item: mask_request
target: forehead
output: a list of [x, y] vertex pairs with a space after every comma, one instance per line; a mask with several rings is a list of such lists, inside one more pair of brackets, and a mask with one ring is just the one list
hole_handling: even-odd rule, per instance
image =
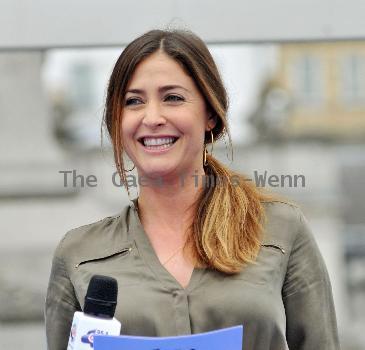
[[166, 54], [160, 51], [159, 51], [152, 54], [138, 64], [128, 85], [131, 87], [135, 85], [158, 82], [156, 83], [169, 83], [174, 84], [178, 82], [189, 86], [194, 85], [194, 83], [190, 76], [186, 73], [180, 64], [172, 58]]

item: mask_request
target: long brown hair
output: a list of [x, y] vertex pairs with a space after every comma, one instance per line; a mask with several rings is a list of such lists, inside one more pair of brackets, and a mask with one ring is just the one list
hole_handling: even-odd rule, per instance
[[[254, 262], [259, 251], [262, 238], [265, 215], [263, 202], [274, 200], [286, 200], [277, 195], [258, 188], [243, 175], [232, 171], [213, 157], [208, 154], [205, 173], [217, 181], [215, 186], [205, 186], [200, 193], [194, 205], [196, 209], [189, 232], [190, 232], [186, 246], [192, 247], [192, 252], [197, 266], [208, 267], [230, 274], [239, 272], [245, 264]], [[123, 145], [120, 131], [121, 127], [123, 100], [127, 86], [138, 63], [156, 51], [160, 50], [178, 62], [188, 75], [191, 76], [201, 93], [212, 116], [216, 118], [216, 125], [212, 130], [215, 141], [226, 135], [231, 146], [231, 141], [227, 121], [228, 97], [217, 67], [205, 43], [192, 32], [184, 30], [153, 30], [144, 34], [133, 41], [126, 47], [117, 60], [110, 78], [107, 93], [103, 123], [106, 127], [113, 146], [115, 164], [120, 177], [129, 192], [123, 160]], [[205, 133], [205, 144], [211, 143], [211, 133]]]

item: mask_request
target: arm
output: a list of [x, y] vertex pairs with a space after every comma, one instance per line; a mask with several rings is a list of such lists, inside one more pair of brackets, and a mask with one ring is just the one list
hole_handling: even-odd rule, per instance
[[289, 259], [288, 265], [282, 292], [287, 321], [286, 335], [289, 349], [302, 350], [311, 350], [315, 349], [328, 350], [335, 350], [340, 349], [338, 337], [336, 318], [331, 285], [326, 267], [310, 228], [308, 222], [300, 210], [298, 210], [298, 229]]
[[66, 350], [67, 346], [74, 312], [81, 310], [75, 295], [73, 286], [69, 278], [62, 253], [62, 245], [63, 241], [61, 241], [54, 254], [49, 282], [47, 292], [45, 307], [45, 321], [46, 327], [47, 349], [50, 350]]

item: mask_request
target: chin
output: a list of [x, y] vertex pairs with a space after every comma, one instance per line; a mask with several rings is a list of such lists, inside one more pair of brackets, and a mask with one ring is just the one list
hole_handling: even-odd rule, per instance
[[166, 179], [171, 178], [178, 176], [176, 169], [172, 169], [171, 167], [167, 168], [159, 168], [151, 169], [153, 168], [143, 170], [143, 171], [140, 176], [146, 177], [151, 179], [158, 180], [166, 178]]

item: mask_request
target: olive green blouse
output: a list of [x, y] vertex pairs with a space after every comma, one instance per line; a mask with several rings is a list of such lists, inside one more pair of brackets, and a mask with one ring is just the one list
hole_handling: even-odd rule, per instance
[[54, 255], [45, 306], [46, 333], [48, 350], [66, 350], [73, 315], [76, 310], [81, 310], [90, 278], [95, 274], [111, 276], [118, 280], [118, 303], [115, 316], [122, 324], [122, 334], [148, 336], [171, 336], [198, 333], [242, 324], [244, 328], [243, 349], [248, 350], [338, 350], [339, 346], [335, 312], [330, 281], [325, 265], [308, 223], [302, 212], [297, 206], [278, 201], [264, 202], [267, 217], [265, 235], [256, 263], [246, 267], [238, 274], [230, 276], [212, 269], [194, 269], [189, 285], [184, 289], [177, 281], [161, 264], [140, 222], [134, 202], [124, 208], [119, 215], [107, 217], [99, 221], [70, 230], [58, 245]]

